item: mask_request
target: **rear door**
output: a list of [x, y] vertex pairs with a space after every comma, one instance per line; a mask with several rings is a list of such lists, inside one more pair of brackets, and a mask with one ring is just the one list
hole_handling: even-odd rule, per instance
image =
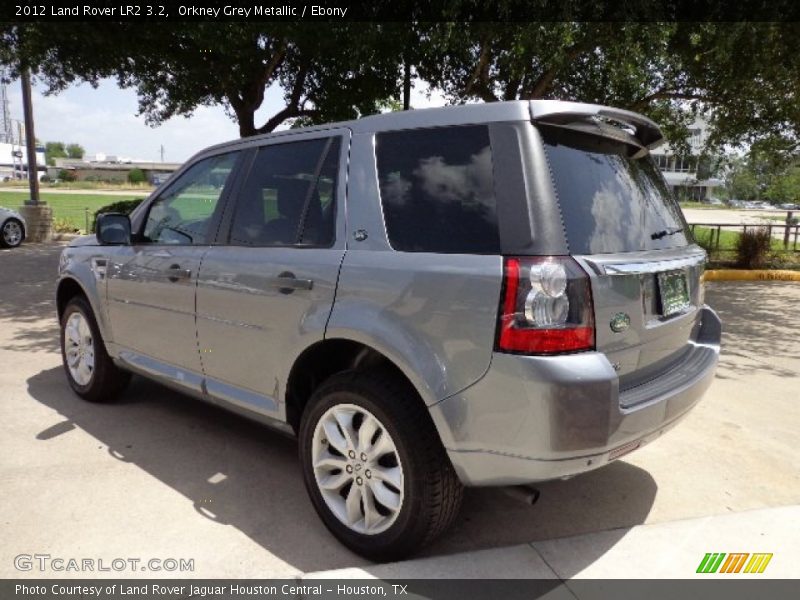
[[200, 353], [209, 395], [268, 416], [277, 416], [284, 377], [299, 352], [323, 337], [334, 298], [340, 265], [345, 252], [343, 203], [349, 130], [330, 130], [324, 132], [286, 136], [254, 150], [243, 181], [228, 203], [218, 243], [204, 256], [197, 287], [197, 328]]
[[701, 279], [705, 260], [704, 251], [692, 243], [680, 209], [647, 151], [631, 142], [624, 131], [608, 126], [587, 127], [581, 132], [566, 127], [539, 125], [562, 216], [570, 254], [579, 258], [592, 279], [592, 290], [595, 313], [597, 349], [607, 355], [618, 372], [622, 388], [637, 385], [661, 373], [681, 357], [696, 325], [703, 300]]

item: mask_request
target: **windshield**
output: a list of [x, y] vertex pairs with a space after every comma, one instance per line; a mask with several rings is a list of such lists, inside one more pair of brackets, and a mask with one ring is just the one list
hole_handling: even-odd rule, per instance
[[656, 165], [646, 151], [640, 159], [631, 157], [637, 152], [630, 145], [598, 136], [543, 125], [539, 127], [543, 137], [564, 221], [571, 254], [598, 254], [663, 249], [684, 246], [690, 243], [683, 215]]

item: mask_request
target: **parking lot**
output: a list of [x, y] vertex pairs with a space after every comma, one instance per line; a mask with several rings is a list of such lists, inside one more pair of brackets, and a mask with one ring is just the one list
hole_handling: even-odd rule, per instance
[[[61, 369], [53, 295], [60, 245], [27, 244], [14, 251], [0, 251], [0, 487], [1, 532], [0, 577], [26, 576], [14, 567], [14, 557], [22, 553], [102, 559], [194, 559], [194, 571], [168, 575], [198, 577], [277, 577], [368, 564], [339, 545], [324, 528], [305, 495], [293, 441], [260, 426], [136, 377], [118, 404], [89, 405], [71, 393]], [[569, 480], [540, 484], [541, 499], [532, 507], [501, 489], [469, 489], [461, 514], [452, 530], [423, 552], [423, 556], [443, 555], [609, 530], [602, 543], [572, 558], [576, 573], [604, 555], [632, 526], [800, 504], [800, 454], [797, 449], [800, 414], [800, 321], [796, 317], [800, 286], [792, 283], [715, 283], [709, 284], [706, 301], [719, 311], [724, 323], [723, 356], [715, 383], [700, 406], [678, 427], [660, 440], [607, 467]], [[110, 575], [159, 577], [158, 573], [128, 570]], [[86, 573], [35, 573], [29, 576], [82, 576]]]

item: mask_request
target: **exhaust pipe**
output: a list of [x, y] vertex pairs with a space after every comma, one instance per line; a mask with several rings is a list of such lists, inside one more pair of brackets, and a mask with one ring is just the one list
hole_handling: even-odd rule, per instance
[[519, 486], [508, 486], [503, 488], [503, 490], [507, 495], [532, 507], [538, 500], [540, 496], [539, 490], [529, 485], [521, 485]]

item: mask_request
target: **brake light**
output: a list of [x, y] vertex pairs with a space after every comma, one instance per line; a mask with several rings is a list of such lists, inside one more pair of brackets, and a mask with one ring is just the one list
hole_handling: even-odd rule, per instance
[[589, 278], [574, 259], [567, 257], [506, 257], [504, 261], [504, 291], [499, 313], [497, 351], [537, 354], [551, 354], [573, 352], [594, 349], [595, 332], [590, 282]]

